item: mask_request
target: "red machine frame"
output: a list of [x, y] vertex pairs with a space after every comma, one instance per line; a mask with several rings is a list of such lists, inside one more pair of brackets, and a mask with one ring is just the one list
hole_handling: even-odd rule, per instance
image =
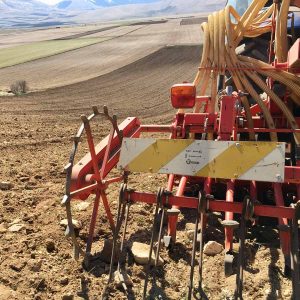
[[[265, 120], [260, 114], [260, 109], [258, 105], [252, 105], [251, 110], [254, 128], [249, 128], [244, 112], [240, 108], [240, 93], [223, 93], [220, 99], [220, 113], [210, 113], [208, 107], [210, 97], [197, 97], [195, 101], [202, 104], [203, 113], [191, 113], [177, 112], [172, 125], [142, 125], [137, 117], [128, 118], [118, 126], [116, 116], [111, 117], [108, 113], [107, 107], [102, 114], [94, 106], [92, 115], [88, 117], [82, 116], [83, 123], [76, 136], [74, 142], [74, 149], [71, 155], [69, 164], [66, 166], [67, 176], [66, 194], [63, 201], [69, 211], [68, 234], [73, 237], [73, 241], [77, 249], [77, 257], [79, 253], [86, 255], [90, 254], [98, 211], [101, 197], [112, 232], [116, 228], [105, 191], [110, 184], [117, 182], [127, 182], [128, 173], [124, 173], [117, 177], [109, 178], [109, 173], [118, 164], [123, 137], [139, 138], [142, 133], [169, 133], [171, 139], [184, 139], [192, 134], [197, 137], [204, 134], [221, 141], [238, 140], [238, 134], [251, 132], [258, 133], [300, 133], [300, 129], [292, 129], [288, 127], [288, 123], [284, 116], [278, 113], [277, 107], [268, 100], [265, 101], [273, 115], [274, 122], [278, 128], [274, 129], [268, 129]], [[280, 226], [280, 238], [282, 251], [285, 257], [292, 255], [293, 264], [298, 264], [296, 250], [291, 248], [291, 242], [293, 233], [288, 229], [300, 219], [299, 212], [300, 186], [300, 162], [298, 159], [295, 165], [285, 166], [285, 176], [284, 183], [264, 183], [263, 186], [270, 186], [274, 191], [275, 206], [262, 204], [258, 202], [253, 204], [253, 212], [256, 217], [270, 217], [277, 218]], [[184, 196], [187, 185], [192, 182], [200, 183], [205, 194], [209, 195], [212, 191], [212, 187], [217, 181], [217, 179], [182, 176], [178, 175], [168, 175], [167, 191], [172, 192], [176, 181], [180, 181], [175, 194], [161, 197], [162, 205], [170, 205], [176, 212], [168, 217], [168, 234], [174, 243], [176, 239], [176, 231], [179, 208], [187, 208], [196, 209], [198, 205], [198, 198]], [[92, 214], [86, 251], [78, 250], [78, 245], [75, 241], [73, 227], [70, 215], [70, 203], [71, 199], [85, 200], [91, 193], [96, 195]], [[226, 181], [226, 198], [221, 200], [208, 199], [206, 210], [224, 212], [226, 221], [233, 220], [234, 214], [243, 214], [243, 203], [234, 202], [235, 188], [240, 185], [247, 186], [251, 199], [258, 199], [260, 189], [256, 181], [241, 181], [232, 179]], [[113, 124], [109, 135], [95, 147], [89, 122], [95, 117], [101, 115], [105, 117]], [[123, 196], [132, 203], [138, 202], [152, 204], [156, 204], [157, 194], [125, 190]], [[90, 152], [74, 166], [74, 159], [80, 138], [85, 129]], [[233, 229], [225, 226], [225, 250], [227, 254], [232, 251], [233, 235]], [[286, 207], [284, 203], [283, 190], [296, 194], [294, 207]], [[273, 66], [279, 69], [289, 68], [289, 64], [279, 64], [275, 62]], [[295, 293], [300, 295], [299, 284], [294, 284]], [[299, 281], [299, 272], [294, 272], [294, 282]], [[300, 118], [295, 119], [300, 127]]]

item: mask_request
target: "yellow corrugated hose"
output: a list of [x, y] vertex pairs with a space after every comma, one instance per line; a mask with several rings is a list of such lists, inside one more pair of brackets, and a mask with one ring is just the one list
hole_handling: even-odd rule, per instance
[[[275, 54], [278, 62], [286, 62], [288, 53], [287, 38], [287, 20], [290, 4], [290, 0], [283, 0], [277, 14], [275, 3], [267, 9], [263, 10], [267, 0], [254, 0], [243, 15], [241, 17], [234, 8], [229, 5], [222, 10], [214, 13], [208, 17], [208, 22], [202, 24], [201, 27], [203, 31], [204, 37], [202, 58], [200, 64], [194, 83], [198, 88], [198, 95], [202, 96], [206, 94], [210, 86], [210, 92], [211, 100], [208, 107], [208, 112], [215, 112], [218, 95], [218, 86], [217, 81], [219, 75], [224, 75], [225, 71], [230, 74], [235, 85], [238, 90], [249, 93], [259, 106], [269, 128], [274, 129], [275, 125], [271, 114], [265, 103], [257, 92], [253, 86], [253, 82], [268, 95], [269, 99], [275, 103], [282, 111], [286, 118], [291, 128], [297, 129], [298, 125], [292, 113], [285, 102], [276, 95], [272, 89], [268, 86], [263, 78], [268, 77], [274, 79], [287, 87], [291, 94], [288, 100], [300, 105], [300, 79], [297, 75], [283, 70], [279, 70], [272, 66], [256, 59], [236, 54], [236, 49], [244, 38], [254, 38], [268, 32], [272, 32], [272, 15], [276, 13], [275, 48]], [[241, 99], [245, 112], [249, 128], [253, 128], [253, 122], [250, 110], [250, 103], [245, 95]], [[272, 141], [277, 141], [277, 134], [273, 132], [269, 134]], [[300, 145], [300, 134], [294, 134], [295, 142]], [[200, 106], [196, 104], [193, 112], [200, 112]], [[250, 139], [254, 140], [254, 133], [250, 133]]]

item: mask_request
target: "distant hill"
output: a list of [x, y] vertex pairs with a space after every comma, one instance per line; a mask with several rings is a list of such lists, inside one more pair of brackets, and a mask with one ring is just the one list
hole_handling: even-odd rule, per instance
[[212, 0], [208, 1], [198, 0], [63, 0], [54, 6], [47, 5], [37, 0], [0, 0], [0, 27], [32, 27], [55, 26], [67, 24], [98, 22], [110, 20], [119, 20], [158, 16], [187, 14], [211, 12], [219, 9], [225, 5], [226, 0]]
[[56, 8], [60, 9], [75, 10], [88, 10], [97, 9], [100, 7], [109, 7], [121, 5], [131, 4], [146, 3], [150, 3], [160, 1], [158, 0], [63, 0], [56, 5]]

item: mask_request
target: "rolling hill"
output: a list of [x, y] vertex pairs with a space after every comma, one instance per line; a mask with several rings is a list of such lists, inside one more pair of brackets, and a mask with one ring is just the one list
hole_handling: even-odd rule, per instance
[[189, 14], [202, 12], [204, 13], [216, 10], [224, 6], [226, 2], [225, 0], [214, 0], [207, 2], [196, 0], [63, 0], [53, 7], [36, 0], [0, 0], [0, 27], [34, 27], [55, 26], [69, 24], [98, 22], [110, 20], [117, 20], [170, 15], [175, 15], [188, 13]]

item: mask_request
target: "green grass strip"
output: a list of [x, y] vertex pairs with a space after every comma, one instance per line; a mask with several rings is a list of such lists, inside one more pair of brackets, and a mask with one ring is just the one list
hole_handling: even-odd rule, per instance
[[55, 40], [36, 42], [28, 44], [21, 45], [9, 48], [0, 49], [0, 68], [8, 67], [38, 59], [47, 57], [84, 47], [91, 45], [96, 44], [105, 40], [106, 39], [101, 37], [99, 38], [86, 38], [66, 40]]

